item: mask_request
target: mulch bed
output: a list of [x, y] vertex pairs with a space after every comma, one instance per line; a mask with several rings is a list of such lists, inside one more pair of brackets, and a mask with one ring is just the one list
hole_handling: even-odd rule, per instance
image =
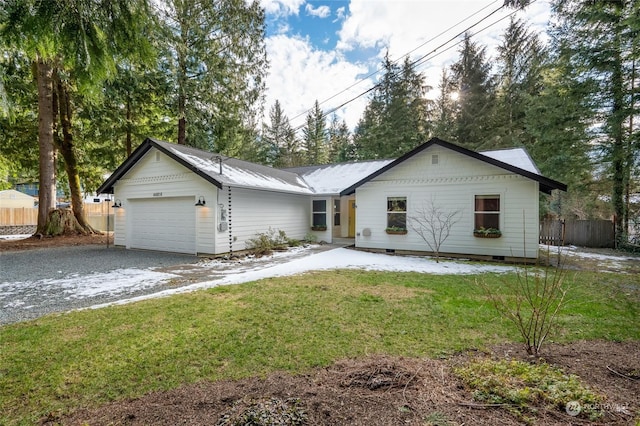
[[[305, 375], [294, 376], [284, 373], [274, 373], [265, 378], [250, 378], [234, 381], [203, 382], [164, 392], [155, 392], [136, 399], [113, 402], [97, 408], [81, 409], [66, 417], [52, 415], [41, 424], [90, 425], [229, 425], [234, 424], [315, 425], [519, 425], [525, 422], [505, 408], [484, 405], [473, 400], [471, 392], [452, 372], [453, 367], [479, 356], [534, 361], [526, 356], [520, 345], [506, 344], [494, 347], [491, 352], [467, 352], [444, 359], [419, 359], [374, 355], [363, 359], [343, 360], [325, 368], [316, 369]], [[636, 375], [640, 368], [640, 342], [620, 342], [588, 341], [564, 345], [550, 344], [545, 347], [545, 361], [581, 378], [583, 383], [607, 397], [603, 404], [604, 416], [594, 423], [585, 418], [570, 416], [561, 408], [539, 406], [537, 412], [526, 414], [533, 417], [531, 423], [542, 425], [583, 425], [587, 424], [632, 425], [640, 418], [640, 381]], [[259, 423], [259, 418], [270, 419], [271, 423]]]
[[[54, 237], [41, 236], [43, 237], [32, 236], [24, 239], [0, 240], [0, 252], [17, 251], [68, 246], [74, 246], [98, 244], [107, 245], [107, 233], [101, 234], [86, 235], [74, 234], [62, 235]], [[108, 243], [113, 244], [113, 234], [110, 234]]]

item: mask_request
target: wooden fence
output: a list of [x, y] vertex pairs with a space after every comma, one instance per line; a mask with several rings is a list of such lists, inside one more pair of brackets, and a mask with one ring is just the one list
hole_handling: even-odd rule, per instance
[[613, 222], [606, 220], [545, 220], [540, 222], [540, 243], [551, 245], [574, 245], [583, 247], [604, 248], [615, 248], [615, 231]]
[[[34, 208], [0, 208], [0, 226], [33, 226], [37, 225], [37, 220], [38, 210], [35, 206]], [[87, 219], [92, 226], [97, 229], [103, 231], [107, 230], [107, 219], [109, 219], [111, 228], [113, 225], [113, 212], [108, 201], [102, 203], [86, 203], [84, 207]]]

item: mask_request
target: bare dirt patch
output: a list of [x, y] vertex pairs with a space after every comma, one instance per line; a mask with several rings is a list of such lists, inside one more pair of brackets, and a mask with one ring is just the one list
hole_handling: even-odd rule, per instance
[[[267, 377], [186, 385], [170, 391], [152, 393], [136, 399], [114, 402], [97, 408], [82, 409], [67, 417], [52, 415], [41, 424], [83, 425], [173, 425], [177, 424], [208, 425], [249, 424], [298, 425], [488, 425], [520, 425], [524, 421], [510, 412], [507, 407], [484, 405], [473, 400], [472, 393], [452, 371], [455, 366], [477, 357], [512, 358], [533, 361], [525, 355], [520, 345], [509, 344], [494, 347], [490, 352], [467, 352], [444, 359], [419, 359], [375, 355], [362, 359], [344, 360], [325, 368], [314, 369], [307, 374], [294, 376], [284, 373], [274, 373]], [[583, 425], [587, 424], [632, 425], [640, 419], [640, 381], [629, 373], [640, 371], [640, 342], [616, 342], [590, 341], [564, 345], [552, 344], [546, 347], [547, 356], [545, 361], [579, 377], [582, 382], [606, 397], [602, 407], [604, 415], [594, 422], [579, 416], [570, 416], [560, 407], [538, 406], [531, 419], [531, 424], [548, 425]]]
[[[89, 235], [73, 234], [63, 235], [52, 237], [41, 237], [33, 236], [23, 239], [0, 240], [0, 252], [16, 251], [69, 246], [92, 245], [107, 245], [107, 233]], [[109, 234], [109, 245], [113, 244], [113, 235]]]

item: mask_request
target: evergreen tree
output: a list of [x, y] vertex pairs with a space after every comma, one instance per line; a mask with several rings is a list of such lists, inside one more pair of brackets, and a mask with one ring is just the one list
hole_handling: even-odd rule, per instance
[[313, 109], [308, 112], [306, 120], [306, 124], [303, 130], [303, 143], [305, 151], [305, 163], [309, 165], [327, 164], [329, 156], [328, 135], [326, 127], [326, 120], [317, 100], [316, 99]]
[[486, 48], [480, 46], [471, 40], [471, 36], [467, 33], [464, 37], [458, 61], [451, 66], [452, 75], [451, 79], [458, 94], [456, 104], [456, 116], [454, 132], [454, 142], [474, 150], [492, 148], [493, 129], [491, 125], [495, 98], [493, 80], [491, 74], [491, 65], [486, 58]]
[[166, 58], [176, 90], [174, 94], [177, 119], [177, 141], [181, 144], [186, 144], [235, 156], [252, 133], [244, 128], [252, 126], [261, 111], [267, 62], [264, 41], [264, 11], [257, 1], [225, 0], [214, 2], [203, 0], [162, 0], [158, 8], [158, 17], [165, 27], [165, 45], [162, 49], [170, 53]]
[[556, 48], [576, 72], [573, 83], [590, 82], [593, 89], [587, 96], [594, 107], [592, 122], [601, 125], [599, 134], [593, 138], [599, 143], [608, 165], [608, 177], [611, 187], [611, 202], [614, 213], [616, 233], [618, 240], [627, 234], [628, 210], [625, 195], [629, 190], [634, 167], [637, 163], [639, 150], [637, 132], [633, 127], [634, 117], [634, 100], [637, 95], [635, 84], [635, 67], [640, 54], [637, 46], [640, 6], [636, 1], [597, 1], [585, 2], [574, 0], [555, 0], [553, 8], [557, 23], [553, 32]]
[[439, 85], [440, 95], [436, 98], [431, 115], [433, 123], [433, 135], [444, 140], [454, 140], [455, 136], [455, 130], [454, 126], [456, 113], [456, 104], [458, 93], [455, 89], [454, 83], [452, 82], [446, 69], [443, 69]]
[[383, 62], [384, 74], [376, 86], [372, 97], [363, 114], [356, 128], [354, 139], [359, 158], [366, 159], [386, 158], [397, 157], [418, 145], [428, 137], [430, 130], [428, 119], [429, 115], [430, 103], [425, 96], [430, 88], [426, 84], [423, 76], [415, 71], [413, 66], [407, 57], [401, 66], [390, 60], [387, 53]]
[[337, 115], [333, 113], [328, 130], [329, 144], [329, 163], [340, 163], [355, 160], [356, 158], [354, 146], [351, 142], [350, 132], [345, 121], [339, 121]]
[[527, 134], [525, 122], [528, 102], [538, 96], [542, 89], [542, 79], [541, 72], [545, 54], [536, 34], [528, 30], [524, 22], [516, 20], [512, 18], [509, 25], [505, 31], [502, 42], [498, 47], [498, 54], [497, 58], [498, 70], [496, 102], [493, 119], [494, 126], [492, 148], [525, 146], [532, 143], [531, 135]]
[[113, 71], [115, 56], [123, 56], [144, 50], [147, 45], [143, 37], [145, 25], [145, 1], [105, 0], [96, 1], [80, 0], [52, 0], [44, 2], [29, 0], [7, 0], [0, 18], [0, 34], [10, 48], [24, 52], [33, 63], [37, 93], [39, 161], [39, 207], [37, 232], [47, 234], [63, 232], [49, 227], [49, 211], [55, 208], [56, 198], [56, 147], [63, 157], [71, 196], [71, 204], [80, 231], [93, 232], [84, 215], [77, 155], [76, 137], [73, 130], [74, 114], [73, 97], [80, 93], [89, 96]]
[[260, 162], [276, 167], [294, 167], [301, 164], [298, 143], [287, 116], [284, 114], [278, 99], [269, 111], [270, 125], [264, 125], [262, 134], [260, 152]]

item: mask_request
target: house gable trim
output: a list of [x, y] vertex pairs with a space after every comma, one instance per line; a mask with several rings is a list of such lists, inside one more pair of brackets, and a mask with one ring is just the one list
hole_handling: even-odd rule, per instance
[[146, 138], [143, 143], [139, 146], [123, 164], [115, 170], [113, 174], [98, 188], [97, 193], [106, 193], [113, 194], [113, 188], [116, 182], [122, 178], [151, 148], [155, 148], [204, 179], [220, 189], [222, 188], [222, 184], [190, 163], [154, 140], [150, 138]]
[[427, 142], [417, 147], [385, 166], [346, 189], [341, 192], [340, 195], [350, 195], [354, 193], [357, 188], [377, 177], [401, 163], [434, 145], [438, 145], [443, 147], [498, 167], [533, 180], [539, 182], [541, 191], [545, 193], [550, 194], [553, 189], [567, 190], [567, 186], [562, 183], [503, 162], [476, 152], [437, 138], [432, 138]]

